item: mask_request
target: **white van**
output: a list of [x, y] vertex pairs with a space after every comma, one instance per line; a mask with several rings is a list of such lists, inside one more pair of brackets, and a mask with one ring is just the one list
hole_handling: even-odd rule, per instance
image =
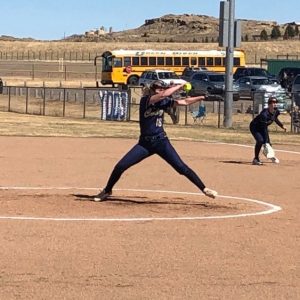
[[175, 72], [167, 70], [146, 70], [148, 71], [144, 71], [139, 79], [138, 85], [143, 86], [149, 86], [153, 81], [160, 80], [164, 82], [169, 85], [172, 83], [173, 84], [179, 84], [186, 83], [186, 81], [180, 78]]

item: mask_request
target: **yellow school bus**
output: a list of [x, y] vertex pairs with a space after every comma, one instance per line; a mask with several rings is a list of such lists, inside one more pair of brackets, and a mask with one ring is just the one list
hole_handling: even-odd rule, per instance
[[[179, 75], [181, 75], [185, 67], [205, 67], [210, 71], [225, 72], [225, 62], [226, 52], [222, 50], [201, 50], [197, 51], [165, 50], [116, 50], [112, 51], [105, 51], [102, 55], [96, 56], [94, 62], [96, 69], [99, 63], [99, 58], [101, 58], [101, 84], [104, 85], [109, 84], [113, 85], [117, 84], [124, 85], [137, 85], [142, 72], [151, 69], [165, 69], [174, 71]], [[245, 66], [245, 55], [243, 50], [234, 50], [234, 72], [236, 67]], [[97, 86], [99, 86], [98, 79], [97, 81]]]

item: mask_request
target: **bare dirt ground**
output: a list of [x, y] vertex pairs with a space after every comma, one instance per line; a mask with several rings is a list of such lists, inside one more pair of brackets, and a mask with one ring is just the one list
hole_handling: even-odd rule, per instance
[[[128, 139], [35, 137], [0, 137], [0, 217], [0, 243], [1, 247], [0, 266], [0, 299], [300, 299], [300, 294], [299, 185], [300, 150], [295, 146], [280, 147], [294, 152], [277, 152], [282, 164], [277, 165], [267, 162], [261, 167], [251, 165], [252, 147], [181, 141], [173, 141], [174, 145], [182, 157], [202, 178], [207, 185], [216, 189], [222, 196], [213, 201], [200, 194], [194, 186], [157, 157], [152, 157], [128, 170], [118, 183], [112, 199], [106, 202], [96, 203], [88, 200], [106, 183], [107, 178], [115, 163], [136, 141]], [[250, 201], [244, 198], [257, 199], [279, 207], [283, 210], [264, 215], [258, 213], [272, 209], [264, 204]], [[241, 214], [256, 214], [251, 216], [229, 217]], [[32, 187], [25, 189], [11, 189], [6, 187]], [[58, 187], [67, 189], [45, 189]]]

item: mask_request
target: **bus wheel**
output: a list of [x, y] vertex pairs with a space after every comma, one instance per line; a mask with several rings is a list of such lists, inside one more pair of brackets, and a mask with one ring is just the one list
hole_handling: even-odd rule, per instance
[[127, 83], [129, 85], [138, 85], [138, 83], [139, 77], [137, 76], [132, 76], [128, 78]]

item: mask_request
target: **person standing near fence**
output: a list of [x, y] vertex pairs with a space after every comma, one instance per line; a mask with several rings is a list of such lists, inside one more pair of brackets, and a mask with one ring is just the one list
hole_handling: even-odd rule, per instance
[[177, 105], [186, 106], [205, 99], [207, 96], [188, 97], [174, 100], [172, 97], [173, 94], [184, 88], [184, 84], [169, 86], [163, 81], [157, 80], [152, 83], [149, 88], [145, 88], [140, 103], [139, 115], [140, 135], [138, 143], [116, 164], [104, 189], [99, 194], [94, 197], [94, 201], [102, 201], [108, 198], [112, 193], [112, 189], [125, 171], [132, 166], [153, 155], [157, 154], [168, 163], [180, 174], [185, 176], [193, 183], [207, 196], [213, 198], [217, 197], [217, 192], [206, 187], [202, 181], [193, 170], [184, 163], [171, 144], [163, 128], [164, 114], [169, 108]]
[[[274, 122], [285, 131], [287, 130], [277, 117], [281, 114], [280, 113], [276, 106], [277, 105], [277, 101], [276, 97], [271, 96], [268, 100], [268, 107], [262, 110], [259, 115], [258, 115], [251, 121], [250, 126], [250, 131], [254, 138], [255, 138], [256, 142], [254, 150], [254, 158], [252, 162], [253, 165], [262, 165], [262, 162], [260, 161], [259, 156], [261, 149], [264, 144], [271, 144], [269, 136], [268, 127], [270, 125]], [[273, 163], [279, 163], [279, 160], [275, 156], [271, 158]]]

